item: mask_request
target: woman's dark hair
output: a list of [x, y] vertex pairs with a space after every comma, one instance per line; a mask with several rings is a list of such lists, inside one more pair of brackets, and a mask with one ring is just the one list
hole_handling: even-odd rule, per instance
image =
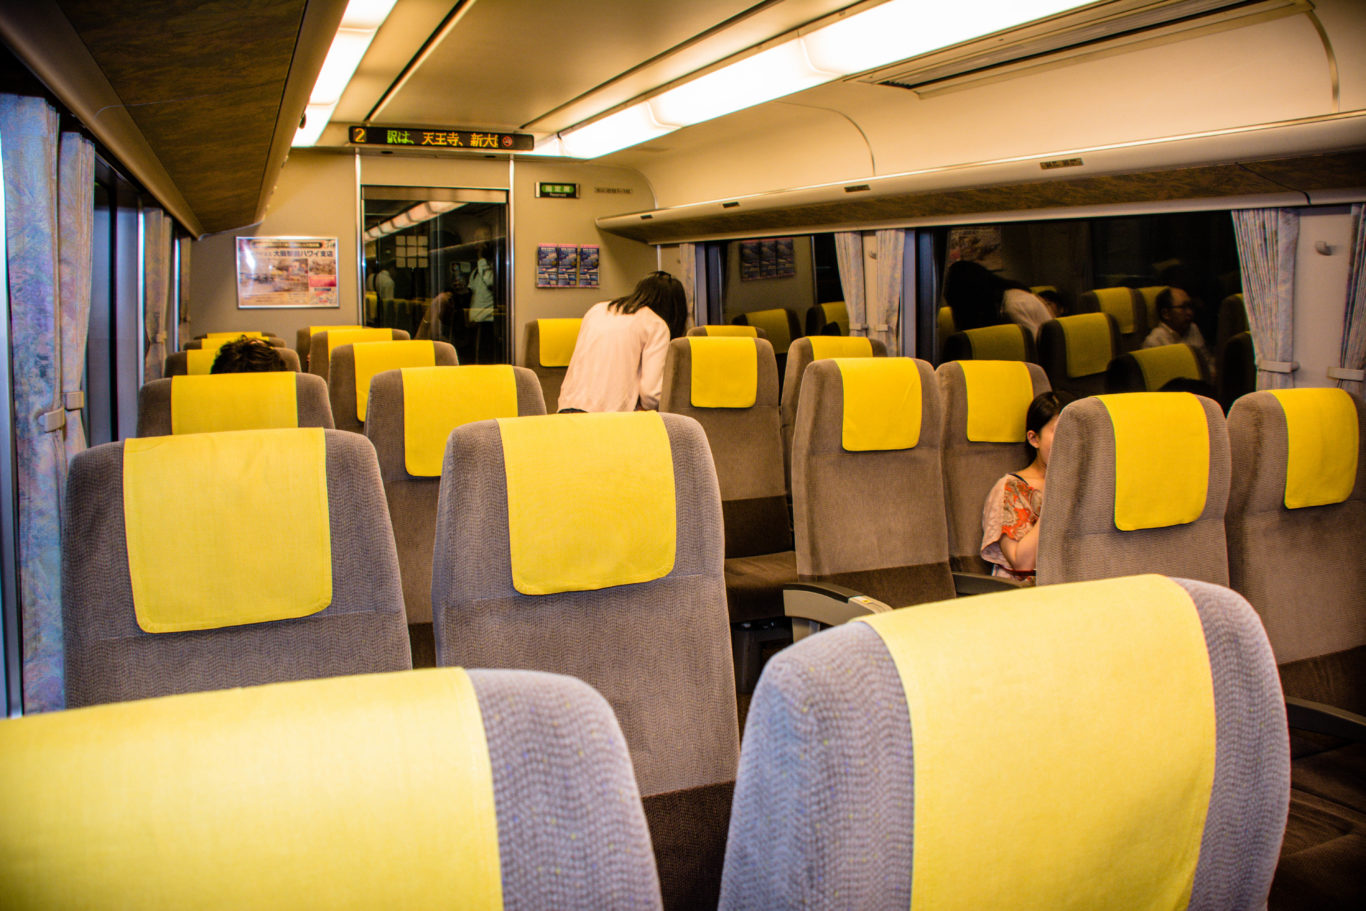
[[268, 343], [261, 339], [243, 336], [223, 345], [215, 358], [210, 371], [212, 374], [285, 371], [289, 369], [280, 354]]
[[958, 261], [951, 265], [945, 278], [944, 297], [953, 314], [955, 331], [962, 331], [1000, 324], [1006, 321], [1002, 313], [1002, 303], [1005, 290], [1012, 287], [1023, 287], [1017, 283], [998, 276], [978, 263], [970, 261]]
[[667, 272], [655, 271], [642, 278], [629, 295], [609, 301], [609, 308], [625, 314], [635, 313], [643, 307], [647, 307], [656, 313], [668, 326], [671, 339], [683, 336], [687, 313], [686, 295], [681, 283]]
[[[1026, 413], [1026, 432], [1032, 431], [1036, 434], [1040, 434], [1045, 426], [1062, 412], [1065, 406], [1074, 399], [1066, 393], [1050, 391], [1036, 396], [1030, 404]], [[1027, 454], [1032, 460], [1037, 453], [1037, 448], [1026, 439]]]

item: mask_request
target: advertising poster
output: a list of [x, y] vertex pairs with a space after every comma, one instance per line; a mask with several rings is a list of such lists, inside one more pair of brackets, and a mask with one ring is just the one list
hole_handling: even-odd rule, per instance
[[579, 248], [575, 245], [558, 245], [558, 278], [556, 283], [558, 287], [576, 287], [578, 279], [578, 258]]
[[239, 309], [270, 308], [339, 308], [337, 256], [338, 241], [336, 237], [237, 237], [237, 288]]
[[742, 281], [749, 281], [761, 278], [759, 260], [761, 248], [759, 243], [754, 241], [743, 241], [740, 245], [740, 275]]
[[794, 238], [789, 237], [740, 242], [740, 276], [742, 281], [775, 278], [790, 278], [796, 275]]
[[558, 282], [558, 245], [543, 244], [538, 246], [536, 283], [536, 287], [547, 288], [556, 287]]
[[587, 245], [580, 248], [579, 261], [579, 287], [590, 288], [595, 288], [599, 286], [599, 268], [600, 248], [596, 245]]

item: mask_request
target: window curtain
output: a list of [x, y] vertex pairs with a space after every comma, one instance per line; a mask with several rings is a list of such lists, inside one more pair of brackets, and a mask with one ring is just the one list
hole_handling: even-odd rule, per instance
[[835, 232], [835, 238], [837, 261], [841, 284], [850, 323], [850, 335], [868, 336], [868, 321], [866, 313], [862, 235], [858, 232]]
[[59, 321], [58, 232], [58, 114], [41, 99], [0, 94], [0, 160], [4, 182], [14, 394], [15, 434], [19, 489], [19, 588], [22, 610], [24, 711], [56, 710], [65, 706], [60, 589], [60, 494], [65, 453]]
[[697, 284], [696, 267], [696, 245], [691, 243], [683, 243], [678, 245], [678, 253], [680, 261], [679, 274], [676, 276], [683, 286], [687, 302], [688, 310], [692, 318], [692, 325], [702, 325], [706, 323], [706, 315], [699, 306], [696, 291]]
[[144, 381], [162, 378], [166, 355], [166, 324], [169, 296], [171, 225], [170, 219], [159, 208], [145, 208], [144, 213], [144, 323], [148, 346], [144, 364]]
[[870, 316], [870, 337], [884, 342], [889, 356], [898, 356], [900, 352], [900, 321], [905, 235], [905, 231], [901, 229], [877, 231], [877, 281], [873, 303], [873, 312]]
[[1363, 216], [1366, 206], [1360, 203], [1351, 206], [1353, 233], [1344, 317], [1340, 367], [1336, 370], [1330, 370], [1329, 374], [1338, 380], [1338, 386], [1361, 396], [1366, 390], [1366, 338], [1366, 233], [1363, 229]]
[[1257, 389], [1289, 388], [1293, 386], [1293, 295], [1296, 250], [1299, 231], [1299, 214], [1291, 209], [1259, 209], [1232, 211], [1240, 264], [1246, 309], [1257, 358]]
[[92, 242], [94, 207], [93, 199], [95, 152], [93, 144], [77, 133], [61, 133], [59, 148], [59, 213], [60, 249], [59, 253], [63, 406], [66, 411], [65, 436], [65, 454], [68, 459], [87, 448], [81, 412], [85, 404], [82, 386], [91, 302]]

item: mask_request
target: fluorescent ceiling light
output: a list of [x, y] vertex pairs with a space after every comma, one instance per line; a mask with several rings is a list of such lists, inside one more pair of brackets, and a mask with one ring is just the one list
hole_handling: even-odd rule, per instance
[[579, 158], [593, 158], [670, 133], [674, 127], [661, 124], [655, 120], [646, 103], [639, 103], [602, 119], [566, 132], [561, 135], [564, 154]]
[[296, 147], [314, 145], [329, 121], [335, 107], [365, 54], [377, 30], [392, 9], [396, 0], [350, 0], [314, 86], [305, 115], [305, 125], [296, 132], [292, 145]]
[[660, 123], [678, 127], [695, 124], [824, 83], [843, 73], [835, 71], [822, 71], [811, 64], [800, 39], [794, 39], [733, 63], [669, 90], [650, 100], [650, 108]]
[[343, 16], [341, 23], [342, 28], [377, 30], [389, 14], [395, 4], [396, 0], [352, 0], [348, 4]]

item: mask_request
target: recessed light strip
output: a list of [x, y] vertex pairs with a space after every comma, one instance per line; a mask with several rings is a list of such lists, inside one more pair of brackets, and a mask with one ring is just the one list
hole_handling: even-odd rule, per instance
[[350, 0], [317, 79], [305, 111], [305, 121], [296, 133], [291, 146], [297, 147], [314, 145], [327, 125], [335, 108], [371, 43], [375, 34], [395, 5], [396, 0]]

